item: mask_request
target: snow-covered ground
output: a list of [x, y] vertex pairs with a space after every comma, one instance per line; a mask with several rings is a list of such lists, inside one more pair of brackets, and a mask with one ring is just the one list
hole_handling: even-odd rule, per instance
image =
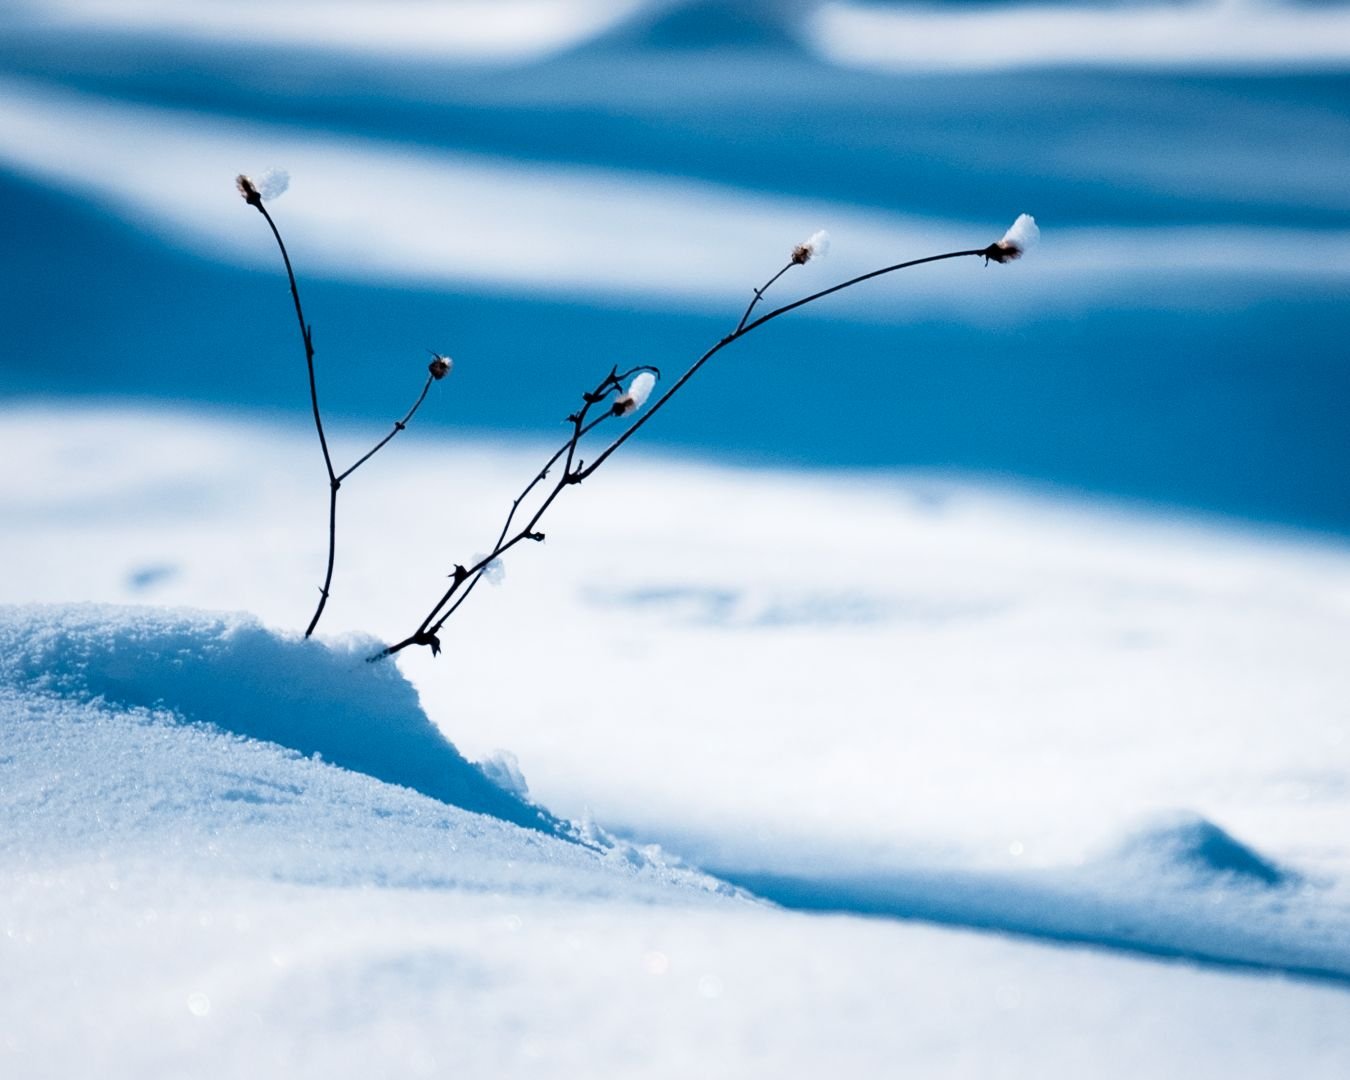
[[[452, 565], [482, 550], [540, 453], [528, 446], [406, 434], [344, 486], [337, 579], [321, 642], [298, 642], [321, 569], [325, 494], [312, 436], [274, 423], [161, 410], [50, 406], [6, 409], [0, 437], [25, 464], [0, 478], [4, 613], [0, 620], [0, 920], [0, 1046], [8, 1075], [301, 1075], [874, 1075], [899, 1069], [927, 1076], [1342, 1076], [1350, 1062], [1350, 753], [1340, 644], [1350, 626], [1350, 551], [1338, 543], [931, 475], [743, 470], [633, 455], [570, 492], [546, 521], [547, 541], [511, 555], [501, 587], [481, 590], [445, 629], [446, 654], [367, 665], [373, 632], [388, 641], [412, 629]], [[361, 444], [344, 430], [339, 458]], [[192, 614], [179, 605], [253, 615]]]
[[[558, 1077], [1343, 1078], [1350, 1074], [1350, 573], [1344, 293], [1350, 218], [1346, 3], [907, 3], [770, 0], [16, 0], [0, 5], [0, 337], [0, 1077]], [[677, 368], [720, 335], [795, 242], [828, 227], [835, 248], [774, 287], [782, 301], [899, 259], [988, 243], [1022, 210], [1040, 217], [1048, 243], [1016, 267], [949, 262], [842, 294], [729, 350], [604, 470], [560, 499], [541, 528], [443, 629], [444, 654], [366, 658], [415, 627], [453, 570], [489, 548], [510, 502], [554, 444], [533, 442], [611, 362]], [[335, 586], [317, 641], [300, 640], [323, 576], [327, 498], [285, 287], [267, 229], [231, 189], [237, 171], [288, 167], [294, 188], [277, 210], [319, 340], [319, 380], [340, 469], [386, 432], [421, 383], [424, 344], [457, 359], [408, 432], [342, 486]]]

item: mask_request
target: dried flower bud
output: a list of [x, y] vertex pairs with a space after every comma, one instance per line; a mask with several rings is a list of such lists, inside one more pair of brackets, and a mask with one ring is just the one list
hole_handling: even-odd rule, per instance
[[261, 201], [261, 194], [252, 179], [247, 174], [239, 174], [235, 180], [236, 187], [241, 196], [251, 205], [259, 205]]
[[1018, 259], [1035, 245], [1039, 238], [1039, 230], [1032, 215], [1020, 214], [1002, 239], [984, 251], [985, 258], [1001, 263]]
[[439, 380], [444, 378], [453, 369], [453, 362], [451, 358], [433, 353], [433, 359], [428, 366], [429, 373], [434, 379]]
[[290, 176], [284, 169], [272, 168], [263, 173], [257, 181], [245, 173], [236, 177], [236, 187], [242, 197], [251, 205], [257, 206], [264, 200], [270, 201], [285, 193], [289, 186]]
[[648, 398], [656, 382], [656, 376], [650, 372], [643, 371], [634, 377], [625, 393], [616, 399], [613, 405], [612, 410], [615, 415], [620, 416], [631, 414], [641, 407]]
[[823, 257], [828, 253], [830, 242], [829, 234], [824, 230], [818, 230], [806, 241], [794, 247], [791, 256], [791, 262], [797, 265], [802, 265], [808, 262], [812, 257]]

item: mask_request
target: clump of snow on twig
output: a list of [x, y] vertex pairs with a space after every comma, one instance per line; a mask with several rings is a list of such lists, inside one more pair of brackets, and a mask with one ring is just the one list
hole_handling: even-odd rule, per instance
[[652, 372], [643, 371], [634, 377], [625, 393], [615, 400], [613, 409], [616, 415], [627, 415], [637, 410], [645, 403], [656, 383], [656, 377]]
[[270, 168], [257, 178], [256, 185], [260, 195], [264, 201], [271, 201], [281, 196], [288, 190], [290, 182], [290, 175], [285, 169], [277, 168]]
[[[505, 567], [501, 558], [494, 558], [481, 569], [481, 576], [489, 585], [500, 585], [505, 579]], [[472, 564], [477, 564], [487, 557], [487, 553], [475, 553]]]
[[998, 246], [1009, 253], [1010, 258], [1017, 258], [1035, 246], [1039, 240], [1040, 232], [1034, 218], [1030, 215], [1023, 213], [1018, 216], [999, 242]]

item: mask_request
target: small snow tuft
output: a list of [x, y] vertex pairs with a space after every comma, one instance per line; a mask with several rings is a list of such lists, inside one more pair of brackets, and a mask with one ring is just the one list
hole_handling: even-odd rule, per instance
[[633, 378], [626, 392], [616, 399], [613, 408], [614, 413], [620, 416], [627, 415], [642, 407], [645, 403], [656, 383], [656, 378], [654, 374], [647, 371], [643, 371]]
[[[480, 573], [484, 581], [493, 586], [501, 585], [505, 578], [505, 567], [502, 558], [494, 558], [483, 567]], [[478, 552], [473, 556], [472, 565], [476, 565], [487, 558], [488, 552]]]
[[255, 183], [263, 201], [271, 201], [281, 196], [288, 190], [290, 182], [290, 175], [285, 169], [277, 168], [270, 168], [259, 177]]
[[1024, 254], [1036, 245], [1039, 240], [1040, 232], [1034, 218], [1030, 215], [1023, 213], [1018, 216], [999, 242], [999, 246], [1012, 254], [1014, 258]]

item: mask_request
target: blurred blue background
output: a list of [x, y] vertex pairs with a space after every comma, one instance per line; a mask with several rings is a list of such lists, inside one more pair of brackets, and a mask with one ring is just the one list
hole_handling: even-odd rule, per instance
[[[12, 4], [0, 18], [0, 95], [10, 101], [57, 100], [73, 119], [92, 102], [145, 107], [191, 124], [246, 124], [536, 166], [580, 166], [846, 208], [856, 215], [989, 224], [970, 243], [987, 244], [1022, 210], [1037, 215], [1044, 249], [1004, 274], [1035, 275], [1062, 235], [1095, 236], [1100, 257], [1044, 295], [997, 312], [903, 304], [903, 284], [877, 295], [885, 317], [849, 303], [769, 326], [722, 355], [644, 435], [646, 445], [733, 460], [814, 466], [931, 466], [999, 475], [1343, 534], [1350, 530], [1350, 37], [1302, 57], [1299, 42], [1335, 34], [1350, 5], [1062, 6], [1033, 11], [1007, 4], [624, 3], [435, 4], [275, 4], [299, 21], [275, 26], [248, 4], [143, 2], [128, 9], [58, 0]], [[283, 413], [307, 423], [303, 368], [280, 268], [255, 217], [233, 204], [240, 233], [259, 243], [257, 259], [181, 241], [105, 194], [105, 179], [13, 112], [0, 144], [3, 345], [0, 390], [6, 400], [131, 398]], [[725, 302], [634, 295], [583, 282], [563, 293], [522, 282], [399, 280], [295, 252], [329, 412], [380, 432], [410, 402], [430, 345], [457, 357], [453, 383], [418, 419], [447, 429], [547, 435], [609, 363], [649, 362], [676, 373], [733, 325], [754, 281]], [[1235, 11], [1255, 29], [1188, 45], [1183, 37], [1212, 11]], [[1156, 21], [1156, 54], [1117, 55], [1124, 20]], [[936, 23], [929, 61], [915, 61], [915, 10], [968, 21]], [[440, 46], [433, 29], [457, 18], [487, 35], [483, 41]], [[359, 28], [410, 19], [405, 36], [342, 35], [337, 13]], [[985, 18], [991, 54], [954, 56], [942, 41], [979, 39]], [[301, 176], [276, 210], [280, 224], [304, 197]], [[390, 352], [410, 357], [407, 378], [389, 379]], [[1112, 273], [1113, 246], [1130, 252], [1131, 273]], [[1188, 261], [1192, 237], [1221, 257]], [[105, 148], [112, 161], [123, 137], [104, 127]], [[707, 236], [707, 266], [722, 258], [718, 236]], [[784, 251], [766, 250], [763, 277], [775, 270]], [[202, 198], [236, 200], [225, 184]]]

